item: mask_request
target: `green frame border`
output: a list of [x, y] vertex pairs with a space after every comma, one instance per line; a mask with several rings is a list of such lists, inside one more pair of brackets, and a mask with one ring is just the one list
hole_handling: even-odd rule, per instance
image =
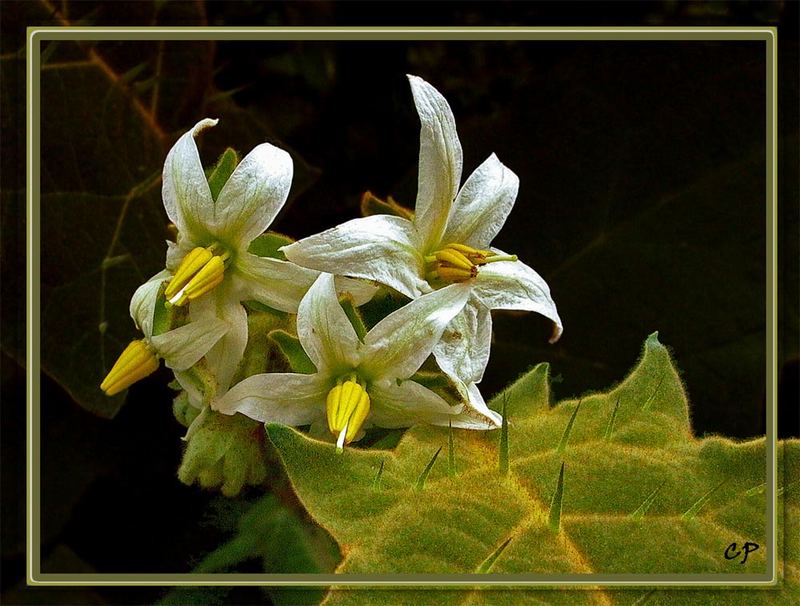
[[[776, 415], [777, 404], [777, 163], [777, 28], [771, 27], [404, 27], [27, 27], [27, 262], [27, 365], [26, 389], [27, 405], [27, 485], [26, 489], [27, 585], [86, 586], [124, 585], [175, 586], [223, 585], [373, 587], [431, 586], [440, 587], [492, 587], [549, 588], [569, 586], [576, 588], [653, 586], [684, 587], [741, 587], [776, 588], [781, 585], [777, 573], [777, 458]], [[764, 41], [766, 54], [766, 183], [767, 266], [766, 301], [767, 451], [766, 463], [767, 497], [767, 574], [593, 574], [589, 575], [477, 574], [442, 575], [260, 574], [42, 574], [40, 568], [40, 519], [39, 500], [40, 464], [40, 365], [39, 218], [40, 214], [39, 169], [40, 129], [40, 42], [54, 40], [90, 40], [315, 40], [381, 41], [402, 40], [433, 40], [646, 41]]]

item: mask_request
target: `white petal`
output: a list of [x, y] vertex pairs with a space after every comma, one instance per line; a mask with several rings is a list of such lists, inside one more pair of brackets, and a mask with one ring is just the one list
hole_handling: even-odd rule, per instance
[[162, 183], [162, 196], [166, 212], [169, 218], [181, 232], [185, 231], [197, 235], [203, 234], [213, 220], [213, 202], [209, 186], [203, 170], [197, 147], [194, 139], [203, 129], [217, 125], [218, 120], [206, 119], [200, 121], [188, 132], [181, 136], [168, 153], [163, 170]]
[[419, 77], [408, 75], [417, 111], [421, 122], [418, 188], [414, 223], [420, 233], [423, 250], [427, 251], [440, 242], [446, 226], [452, 203], [457, 193], [462, 171], [462, 149], [457, 135], [455, 121], [452, 111], [444, 97], [433, 87]]
[[384, 377], [405, 379], [415, 372], [430, 354], [445, 328], [455, 315], [459, 313], [465, 304], [470, 294], [470, 287], [467, 283], [451, 285], [418, 298], [383, 319], [369, 331], [365, 338], [365, 343], [362, 367], [368, 376], [376, 378]]
[[290, 189], [293, 172], [292, 160], [288, 153], [268, 143], [264, 143], [256, 147], [241, 161], [223, 187], [218, 196], [215, 207], [215, 234], [226, 241], [234, 243], [240, 247], [244, 247], [269, 226], [285, 202]]
[[478, 275], [474, 282], [474, 294], [488, 309], [508, 309], [533, 311], [545, 316], [554, 322], [554, 329], [550, 341], [552, 343], [559, 339], [563, 329], [555, 304], [552, 299], [548, 285], [533, 269], [521, 262], [504, 261], [488, 264], [480, 268]]
[[165, 265], [168, 270], [173, 273], [177, 270], [183, 258], [192, 248], [186, 238], [180, 238], [183, 232], [179, 232], [178, 237], [178, 243], [167, 240], [167, 244], [166, 261]]
[[334, 281], [337, 294], [340, 296], [347, 294], [351, 296], [356, 306], [362, 305], [371, 300], [380, 288], [375, 283], [362, 279], [349, 278], [342, 276], [336, 276]]
[[407, 427], [419, 423], [427, 423], [441, 425], [447, 425], [449, 419], [453, 419], [463, 409], [463, 405], [450, 406], [443, 398], [427, 388], [413, 381], [404, 381], [399, 385], [394, 381], [377, 381], [369, 386], [368, 390], [371, 400], [371, 408], [368, 420], [376, 426], [386, 428]]
[[334, 277], [328, 273], [322, 273], [313, 284], [299, 305], [297, 321], [297, 334], [302, 346], [318, 370], [343, 366], [355, 367], [358, 362], [361, 344], [355, 331], [338, 301], [334, 286]]
[[206, 354], [206, 359], [217, 380], [219, 393], [226, 391], [243, 357], [248, 335], [247, 314], [240, 302], [239, 295], [227, 279], [213, 291], [189, 303], [190, 320], [201, 322], [210, 322], [219, 318], [227, 322], [229, 329]]
[[469, 400], [458, 418], [452, 420], [452, 426], [460, 428], [487, 430], [499, 428], [502, 423], [502, 416], [496, 412], [488, 408], [483, 397], [478, 388], [473, 382], [466, 386]]
[[492, 330], [492, 319], [488, 308], [472, 297], [462, 311], [447, 326], [440, 340], [432, 351], [441, 369], [451, 377], [469, 383], [480, 382], [489, 358]]
[[413, 224], [406, 219], [385, 215], [376, 215], [351, 220], [336, 227], [300, 240], [281, 249], [289, 260], [302, 266], [335, 274], [375, 280], [392, 288], [411, 298], [415, 298], [431, 289], [423, 278], [424, 272], [424, 262], [414, 243], [415, 237]]
[[170, 272], [163, 270], [150, 278], [135, 291], [131, 298], [129, 311], [132, 318], [140, 330], [148, 337], [152, 337], [154, 311], [157, 299], [158, 292], [163, 281], [170, 277]]
[[230, 328], [225, 321], [216, 319], [191, 322], [178, 328], [150, 338], [151, 343], [165, 362], [168, 367], [180, 371], [187, 369], [192, 366], [209, 351], [212, 347]]
[[246, 252], [240, 254], [236, 261], [236, 278], [242, 282], [242, 296], [246, 299], [254, 299], [275, 309], [291, 313], [296, 313], [301, 300], [320, 273], [288, 262], [268, 257], [260, 257]]
[[325, 414], [325, 400], [331, 383], [319, 374], [309, 375], [289, 373], [255, 374], [236, 384], [226, 393], [212, 404], [212, 409], [225, 414], [232, 415], [239, 412], [259, 422], [275, 422], [293, 426], [309, 424], [317, 420]]
[[519, 179], [515, 174], [501, 163], [494, 153], [468, 177], [455, 200], [443, 239], [444, 243], [462, 243], [481, 249], [486, 249], [502, 227], [515, 202], [519, 185]]

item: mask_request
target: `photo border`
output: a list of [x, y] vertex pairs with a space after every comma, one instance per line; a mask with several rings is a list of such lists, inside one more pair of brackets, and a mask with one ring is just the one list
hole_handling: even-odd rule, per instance
[[[194, 586], [235, 585], [369, 587], [446, 587], [545, 588], [564, 587], [585, 588], [642, 586], [651, 587], [732, 587], [775, 588], [781, 585], [777, 572], [777, 349], [777, 103], [777, 27], [77, 27], [33, 26], [27, 28], [27, 232], [26, 286], [27, 301], [27, 327], [26, 388], [27, 410], [26, 565], [28, 585], [78, 586]], [[766, 275], [766, 515], [767, 553], [765, 574], [581, 574], [559, 575], [523, 574], [390, 574], [190, 574], [75, 574], [41, 573], [40, 548], [40, 383], [40, 257], [39, 244], [40, 231], [39, 162], [40, 138], [40, 41], [110, 40], [169, 41], [199, 40], [328, 41], [454, 40], [465, 41], [514, 40], [573, 41], [764, 41], [766, 54]]]

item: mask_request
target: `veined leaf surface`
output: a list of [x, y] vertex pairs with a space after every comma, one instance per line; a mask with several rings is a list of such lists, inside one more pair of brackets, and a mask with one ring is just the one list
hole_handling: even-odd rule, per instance
[[[407, 432], [394, 452], [350, 449], [338, 457], [332, 445], [309, 439], [291, 429], [271, 424], [267, 430], [278, 450], [297, 494], [312, 516], [339, 542], [343, 556], [338, 573], [406, 574], [461, 574], [487, 571], [498, 574], [668, 574], [766, 573], [766, 455], [764, 438], [740, 443], [714, 436], [699, 438], [692, 434], [686, 393], [668, 353], [655, 334], [647, 339], [641, 361], [624, 381], [610, 390], [550, 406], [548, 365], [537, 366], [493, 400], [491, 405], [499, 410], [505, 400], [509, 423], [509, 475], [500, 474], [499, 432], [454, 431], [455, 476], [450, 476], [444, 455], [432, 468], [421, 491], [415, 486], [420, 474], [440, 447], [448, 450], [448, 429], [418, 425]], [[645, 603], [707, 603], [709, 596], [702, 591], [666, 592], [662, 590], [524, 592], [493, 589], [480, 594], [451, 591], [396, 594], [400, 604], [424, 598], [425, 603], [577, 603], [628, 604], [646, 598]], [[779, 518], [797, 516], [799, 503], [791, 479], [798, 476], [798, 441], [781, 442], [778, 449], [780, 498]], [[772, 603], [779, 595], [770, 591], [723, 591], [716, 603]], [[798, 552], [795, 538], [783, 545], [779, 535], [778, 560], [790, 579], [796, 576]], [[377, 597], [367, 590], [329, 592], [326, 603], [368, 603]], [[740, 547], [748, 542], [760, 545], [746, 557], [725, 558], [725, 549], [734, 542]], [[789, 601], [800, 596], [795, 586], [783, 594]], [[379, 485], [373, 481], [383, 465]]]

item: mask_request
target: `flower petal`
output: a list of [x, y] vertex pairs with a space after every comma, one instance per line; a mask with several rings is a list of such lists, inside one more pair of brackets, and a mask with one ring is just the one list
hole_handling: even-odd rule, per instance
[[433, 349], [433, 353], [440, 368], [451, 377], [468, 383], [480, 382], [489, 359], [492, 331], [492, 319], [489, 309], [472, 297], [464, 308], [447, 326], [440, 340]]
[[417, 111], [421, 122], [418, 185], [414, 223], [419, 233], [422, 250], [427, 251], [439, 243], [444, 232], [452, 204], [459, 187], [463, 161], [461, 148], [452, 111], [444, 97], [433, 87], [421, 78], [408, 75]]
[[261, 257], [245, 252], [238, 257], [236, 263], [236, 277], [242, 284], [242, 295], [244, 299], [254, 299], [275, 309], [291, 313], [296, 313], [301, 300], [320, 273], [288, 262], [268, 257]]
[[218, 119], [202, 119], [191, 130], [181, 136], [169, 152], [165, 161], [162, 179], [162, 196], [166, 212], [169, 218], [181, 232], [187, 232], [194, 235], [192, 240], [206, 232], [205, 225], [210, 225], [213, 219], [214, 205], [209, 187], [194, 139], [203, 129], [217, 125]]
[[159, 354], [164, 359], [167, 366], [175, 370], [182, 371], [192, 366], [209, 351], [212, 347], [229, 329], [227, 322], [218, 319], [191, 322], [178, 328], [150, 338], [151, 343]]
[[190, 318], [193, 321], [211, 323], [218, 319], [226, 321], [229, 326], [228, 330], [206, 354], [206, 359], [217, 380], [219, 393], [226, 391], [243, 357], [248, 335], [247, 314], [240, 302], [240, 295], [229, 281], [225, 281], [213, 291], [191, 302], [189, 306]]
[[[547, 283], [531, 268], [522, 262], [503, 261], [489, 264], [481, 267], [474, 285], [474, 294], [488, 309], [508, 309], [534, 311], [554, 321], [554, 328], [550, 343], [557, 341], [563, 331], [563, 327]], [[494, 249], [499, 254], [506, 254], [501, 251]]]
[[385, 215], [374, 215], [369, 217], [354, 219], [333, 228], [281, 248], [288, 260], [303, 266], [330, 273], [374, 280], [389, 286], [411, 298], [415, 298], [431, 289], [420, 276], [424, 274], [424, 260], [414, 245], [415, 234], [413, 224], [404, 218]]
[[341, 297], [346, 294], [351, 296], [356, 306], [362, 305], [370, 301], [378, 291], [379, 287], [373, 282], [362, 279], [339, 276], [335, 276], [335, 286], [337, 294]]
[[148, 338], [152, 336], [154, 311], [157, 300], [157, 295], [163, 281], [167, 280], [171, 275], [169, 271], [164, 270], [154, 275], [143, 284], [139, 286], [132, 296], [129, 309], [130, 314], [136, 325], [144, 334]]
[[286, 201], [291, 185], [293, 170], [292, 160], [288, 153], [268, 143], [264, 143], [254, 148], [239, 164], [221, 190], [216, 201], [214, 223], [216, 233], [220, 238], [244, 248], [269, 226]]
[[455, 200], [443, 239], [444, 243], [461, 243], [480, 249], [486, 249], [504, 224], [514, 204], [519, 186], [519, 179], [515, 174], [501, 163], [495, 154], [491, 154], [468, 178]]
[[319, 371], [344, 366], [353, 367], [357, 366], [360, 350], [362, 346], [354, 329], [338, 301], [334, 285], [334, 276], [328, 273], [321, 273], [299, 304], [297, 323], [297, 334], [302, 346]]
[[430, 354], [434, 346], [439, 340], [446, 326], [464, 306], [470, 294], [470, 286], [466, 283], [451, 285], [418, 298], [384, 318], [368, 332], [365, 338], [362, 367], [367, 375], [376, 379], [384, 377], [405, 379], [415, 372]]
[[387, 428], [407, 427], [419, 423], [428, 423], [438, 425], [447, 425], [450, 419], [455, 419], [456, 415], [462, 410], [463, 405], [450, 406], [443, 398], [427, 388], [413, 381], [405, 381], [398, 385], [395, 381], [385, 380], [373, 383], [368, 387], [368, 392], [372, 401], [372, 407], [367, 421], [376, 426]]
[[289, 373], [270, 373], [253, 375], [236, 384], [220, 398], [212, 403], [212, 409], [225, 414], [232, 415], [238, 412], [260, 422], [275, 422], [293, 426], [309, 424], [324, 416], [326, 394], [330, 388], [329, 381], [319, 374], [308, 375]]
[[489, 430], [499, 428], [502, 423], [502, 416], [498, 413], [488, 408], [481, 393], [475, 383], [469, 383], [466, 387], [468, 397], [468, 401], [457, 419], [452, 420], [452, 426], [459, 428]]

